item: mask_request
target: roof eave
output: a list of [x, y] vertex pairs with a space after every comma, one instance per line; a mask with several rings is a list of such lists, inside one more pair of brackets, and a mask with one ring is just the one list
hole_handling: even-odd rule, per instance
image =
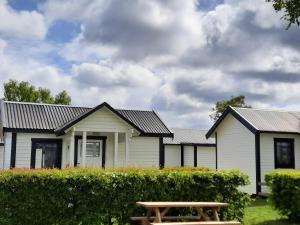
[[253, 133], [255, 134], [258, 130], [243, 117], [238, 113], [231, 107], [229, 106], [222, 114], [205, 135], [207, 139], [211, 137], [211, 136], [215, 131], [220, 124], [226, 117], [229, 113], [234, 117], [240, 122]]
[[174, 134], [172, 133], [146, 133], [144, 132], [139, 135], [140, 136], [155, 137], [164, 137], [173, 138], [174, 136]]

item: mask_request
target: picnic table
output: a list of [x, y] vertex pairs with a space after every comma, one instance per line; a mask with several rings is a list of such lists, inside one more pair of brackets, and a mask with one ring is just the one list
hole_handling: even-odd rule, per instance
[[[219, 213], [220, 208], [228, 207], [229, 203], [213, 202], [137, 202], [136, 205], [146, 208], [147, 212], [146, 217], [132, 217], [131, 219], [136, 221], [140, 220], [143, 225], [150, 224], [156, 225], [163, 224], [174, 224], [172, 225], [178, 224], [213, 224], [241, 224], [237, 222], [220, 222]], [[165, 216], [171, 208], [193, 208], [197, 210], [198, 216]], [[166, 220], [192, 220], [197, 222], [183, 222], [185, 223], [178, 222], [174, 223], [162, 222]], [[205, 212], [209, 209], [212, 213], [212, 218]], [[205, 223], [199, 221], [210, 221]]]

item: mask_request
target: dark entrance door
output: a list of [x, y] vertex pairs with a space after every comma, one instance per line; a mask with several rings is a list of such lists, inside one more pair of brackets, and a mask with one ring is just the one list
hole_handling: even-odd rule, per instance
[[31, 168], [61, 168], [62, 145], [62, 140], [56, 139], [32, 139], [31, 163]]

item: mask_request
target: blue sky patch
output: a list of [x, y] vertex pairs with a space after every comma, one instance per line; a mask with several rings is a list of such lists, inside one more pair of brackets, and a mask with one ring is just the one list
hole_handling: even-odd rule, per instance
[[18, 11], [32, 11], [37, 10], [38, 6], [38, 5], [46, 1], [44, 0], [9, 0], [8, 3], [12, 8]]
[[214, 10], [217, 5], [224, 3], [224, 0], [198, 0], [197, 3], [197, 7], [199, 11], [209, 11]]
[[68, 42], [77, 36], [80, 32], [80, 24], [78, 23], [59, 20], [60, 21], [56, 21], [49, 29], [47, 35], [47, 40], [54, 41], [54, 42], [63, 43]]

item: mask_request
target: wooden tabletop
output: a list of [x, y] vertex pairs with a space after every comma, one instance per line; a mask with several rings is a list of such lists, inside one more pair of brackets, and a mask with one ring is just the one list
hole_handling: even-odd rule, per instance
[[214, 202], [137, 202], [138, 207], [139, 206], [142, 206], [147, 208], [164, 207], [212, 207], [210, 208], [217, 207], [227, 207], [228, 205], [228, 203]]

